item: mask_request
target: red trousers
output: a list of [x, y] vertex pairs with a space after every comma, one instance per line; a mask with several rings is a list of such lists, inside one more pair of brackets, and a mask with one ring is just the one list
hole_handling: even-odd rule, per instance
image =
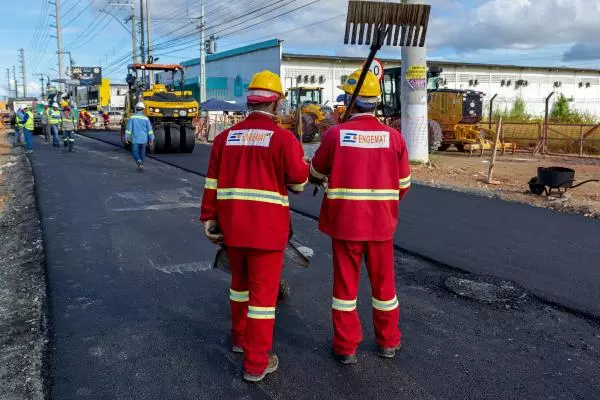
[[230, 263], [232, 276], [230, 292], [230, 301], [232, 317], [232, 328], [233, 344], [244, 348], [244, 370], [251, 374], [258, 375], [263, 373], [268, 364], [268, 353], [272, 347], [275, 318], [275, 311], [284, 256], [285, 252], [234, 247], [228, 247], [227, 251]]
[[334, 330], [333, 349], [336, 354], [343, 355], [354, 354], [363, 337], [360, 321], [356, 308], [362, 256], [365, 255], [367, 269], [371, 285], [373, 313], [373, 322], [377, 344], [382, 347], [397, 347], [401, 340], [401, 333], [398, 325], [399, 321], [399, 305], [396, 295], [394, 275], [393, 244], [392, 240], [386, 241], [373, 241], [361, 242], [332, 239], [334, 273], [332, 315]]

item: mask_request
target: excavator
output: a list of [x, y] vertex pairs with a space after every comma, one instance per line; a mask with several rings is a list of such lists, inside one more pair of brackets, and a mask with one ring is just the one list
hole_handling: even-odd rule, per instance
[[289, 88], [286, 94], [286, 99], [290, 109], [290, 112], [279, 117], [279, 125], [294, 132], [303, 143], [309, 143], [319, 139], [323, 132], [336, 123], [333, 117], [333, 110], [326, 105], [322, 105], [323, 93], [323, 88], [319, 87], [301, 86]]
[[[127, 82], [129, 87], [129, 93], [126, 99], [125, 112], [121, 127], [121, 140], [124, 146], [128, 146], [125, 141], [125, 132], [129, 118], [135, 111], [135, 104], [140, 101], [144, 101], [145, 107], [144, 112], [152, 123], [155, 139], [149, 150], [154, 153], [166, 153], [171, 152], [192, 153], [195, 146], [195, 130], [192, 122], [199, 114], [199, 105], [190, 91], [176, 90], [174, 86], [176, 74], [179, 73], [180, 79], [180, 87], [183, 88], [184, 76], [183, 68], [176, 64], [130, 64], [128, 68]], [[146, 72], [151, 74], [157, 71], [165, 71], [172, 73], [172, 87], [159, 83], [149, 84]]]

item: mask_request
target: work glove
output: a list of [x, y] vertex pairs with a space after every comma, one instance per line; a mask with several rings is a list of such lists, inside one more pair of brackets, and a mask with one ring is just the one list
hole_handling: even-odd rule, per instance
[[220, 231], [216, 220], [209, 220], [203, 222], [206, 237], [213, 243], [217, 245], [223, 244], [224, 240], [223, 234]]

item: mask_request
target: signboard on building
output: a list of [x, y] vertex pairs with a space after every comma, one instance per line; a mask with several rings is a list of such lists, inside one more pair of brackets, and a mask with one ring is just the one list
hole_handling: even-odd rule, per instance
[[102, 73], [100, 67], [73, 67], [71, 70], [71, 78], [76, 79], [80, 81], [80, 85], [87, 86], [100, 85], [102, 81]]

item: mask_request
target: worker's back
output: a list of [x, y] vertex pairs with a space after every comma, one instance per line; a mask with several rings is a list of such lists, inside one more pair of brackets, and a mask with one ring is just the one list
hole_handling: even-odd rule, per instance
[[252, 112], [247, 119], [218, 135], [214, 140], [206, 187], [214, 190], [205, 190], [204, 196], [212, 196], [216, 189], [216, 210], [210, 205], [214, 202], [203, 199], [203, 220], [211, 219], [211, 214], [218, 215], [218, 221], [228, 246], [276, 250], [285, 249], [289, 232], [289, 206], [287, 185], [291, 183], [304, 183], [308, 175], [308, 167], [303, 160], [303, 150], [301, 145], [291, 132], [279, 127], [270, 116]]
[[405, 182], [410, 182], [410, 171], [405, 142], [399, 132], [381, 123], [373, 115], [357, 115], [349, 121], [331, 128], [324, 134], [322, 142], [312, 161], [313, 169], [318, 173], [329, 176], [328, 186], [322, 206], [320, 221], [320, 230], [337, 239], [346, 240], [389, 240], [392, 236], [397, 224], [398, 214], [398, 202], [407, 186]]

